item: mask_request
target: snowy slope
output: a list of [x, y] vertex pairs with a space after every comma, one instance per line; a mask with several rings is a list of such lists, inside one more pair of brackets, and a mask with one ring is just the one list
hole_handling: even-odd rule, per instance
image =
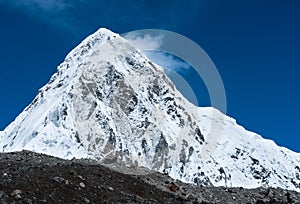
[[251, 187], [266, 186], [276, 186], [300, 191], [300, 154], [278, 146], [273, 142], [265, 139], [254, 133], [247, 131], [236, 123], [234, 119], [226, 116], [212, 108], [202, 108], [196, 107], [190, 103], [179, 93], [160, 67], [151, 62], [120, 36], [106, 29], [101, 29], [87, 38], [70, 53], [47, 84], [41, 88], [38, 94], [31, 104], [0, 134], [0, 151], [6, 152], [26, 149], [68, 159], [73, 158], [93, 158], [106, 163], [119, 162], [128, 165], [139, 165], [162, 172], [168, 173], [171, 177], [200, 185], [218, 185]]

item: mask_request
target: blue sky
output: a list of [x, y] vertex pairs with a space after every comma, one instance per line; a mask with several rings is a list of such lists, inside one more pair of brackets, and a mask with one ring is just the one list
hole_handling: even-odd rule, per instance
[[[123, 33], [139, 29], [165, 29], [184, 35], [199, 44], [209, 55], [218, 69], [223, 80], [227, 96], [227, 113], [248, 129], [274, 140], [278, 144], [300, 152], [299, 122], [300, 110], [299, 81], [300, 67], [300, 2], [293, 0], [254, 0], [248, 1], [232, 0], [224, 1], [220, 0], [160, 1], [130, 0], [120, 4], [121, 1], [77, 0], [70, 1], [64, 0], [47, 1], [43, 0], [0, 0], [0, 91], [1, 95], [0, 106], [0, 129], [4, 129], [32, 100], [40, 87], [47, 83], [59, 63], [62, 62], [67, 53], [88, 35], [94, 32], [100, 27], [106, 27], [115, 32]], [[202, 87], [197, 95], [201, 105], [209, 105], [206, 91]], [[193, 73], [186, 73], [190, 78], [192, 86], [198, 86], [199, 79], [193, 78]]]

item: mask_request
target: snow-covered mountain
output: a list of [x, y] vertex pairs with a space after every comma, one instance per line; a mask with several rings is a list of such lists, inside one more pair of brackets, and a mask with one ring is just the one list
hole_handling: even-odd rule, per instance
[[252, 187], [265, 186], [273, 186], [300, 191], [300, 154], [278, 146], [273, 142], [245, 129], [237, 124], [235, 120], [225, 115], [213, 108], [205, 108], [197, 107], [190, 103], [178, 92], [173, 84], [164, 73], [162, 68], [153, 63], [120, 36], [106, 29], [100, 29], [95, 33], [88, 37], [69, 54], [46, 85], [42, 87], [34, 100], [0, 135], [0, 152], [8, 152], [26, 149], [67, 159], [74, 158], [93, 158], [106, 163], [119, 162], [130, 165], [138, 165], [169, 174], [173, 178], [199, 185], [234, 186]]

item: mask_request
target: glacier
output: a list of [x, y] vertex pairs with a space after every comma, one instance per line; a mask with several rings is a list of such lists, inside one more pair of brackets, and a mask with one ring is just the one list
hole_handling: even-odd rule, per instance
[[131, 45], [127, 40], [105, 28], [102, 28], [84, 40], [68, 54], [48, 83], [40, 89], [36, 97], [12, 123], [0, 133], [0, 152], [10, 152], [24, 150], [28, 150], [46, 154], [66, 159], [79, 158], [90, 158], [107, 164], [118, 163], [127, 165], [144, 167], [167, 174], [176, 179], [201, 186], [227, 186], [232, 187], [239, 186], [250, 188], [265, 186], [280, 187], [286, 189], [300, 191], [300, 154], [283, 147], [279, 147], [272, 140], [267, 140], [255, 133], [246, 130], [232, 118], [211, 107], [196, 107], [184, 98], [164, 72], [162, 68], [151, 61]]

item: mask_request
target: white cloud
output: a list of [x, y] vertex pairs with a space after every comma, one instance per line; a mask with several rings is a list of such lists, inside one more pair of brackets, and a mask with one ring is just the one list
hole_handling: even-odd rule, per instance
[[136, 32], [131, 32], [123, 36], [131, 43], [129, 44], [133, 45], [136, 49], [141, 50], [156, 50], [160, 47], [162, 43], [163, 37], [162, 35], [155, 36], [151, 36], [148, 34], [141, 36]]
[[181, 71], [185, 71], [189, 69], [190, 67], [191, 66], [187, 63], [169, 54], [163, 52], [155, 51], [143, 51], [143, 52], [150, 60], [159, 65], [163, 67], [166, 72], [168, 72], [168, 70], [172, 70], [177, 72]]
[[160, 51], [160, 49], [163, 43], [163, 38], [165, 37], [161, 34], [155, 36], [148, 34], [139, 33], [139, 31], [133, 31], [135, 32], [130, 32], [122, 36], [125, 38], [129, 41], [129, 43], [137, 49], [144, 53], [150, 60], [164, 68], [165, 72], [168, 72], [172, 70], [175, 71], [184, 70], [188, 70], [190, 67], [190, 65], [183, 61], [179, 59], [174, 57], [173, 55]]

